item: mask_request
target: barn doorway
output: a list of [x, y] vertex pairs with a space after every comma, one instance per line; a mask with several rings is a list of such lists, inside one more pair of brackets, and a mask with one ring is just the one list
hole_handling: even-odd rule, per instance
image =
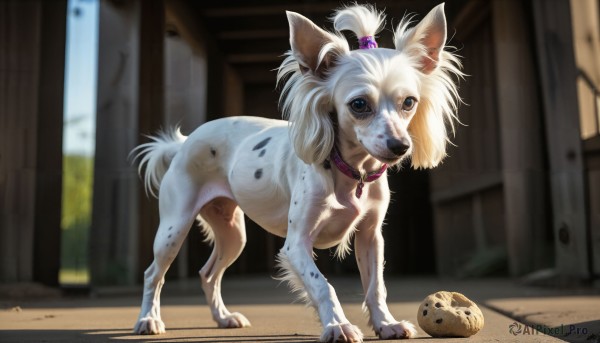
[[60, 285], [87, 285], [89, 281], [88, 253], [89, 249], [89, 236], [92, 214], [92, 203], [94, 172], [96, 105], [96, 88], [98, 33], [98, 12], [99, 4], [97, 0], [69, 0], [67, 8], [67, 26], [64, 107], [63, 148], [63, 175], [61, 233], [61, 263], [59, 275]]

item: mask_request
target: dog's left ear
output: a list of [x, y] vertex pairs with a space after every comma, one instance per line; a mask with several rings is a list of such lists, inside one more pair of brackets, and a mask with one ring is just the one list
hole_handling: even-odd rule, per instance
[[322, 77], [325, 71], [331, 67], [336, 54], [344, 50], [339, 47], [341, 40], [336, 36], [320, 28], [307, 18], [295, 12], [286, 11], [290, 30], [290, 44], [292, 53], [298, 63], [303, 73], [309, 72], [318, 77]]
[[395, 33], [395, 45], [397, 50], [405, 51], [412, 56], [418, 56], [420, 61], [421, 71], [426, 74], [432, 73], [439, 65], [441, 54], [445, 45], [447, 36], [446, 21], [444, 10], [444, 2], [431, 10], [420, 23], [411, 29], [406, 29], [411, 21], [403, 19], [400, 23]]

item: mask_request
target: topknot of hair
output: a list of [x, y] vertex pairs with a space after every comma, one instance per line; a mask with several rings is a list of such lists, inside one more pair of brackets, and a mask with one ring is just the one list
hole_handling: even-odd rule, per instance
[[344, 31], [350, 31], [359, 39], [366, 37], [373, 37], [383, 29], [385, 24], [385, 15], [382, 11], [378, 11], [373, 5], [359, 5], [355, 4], [337, 10], [331, 19], [332, 19], [334, 25], [334, 29], [339, 32]]

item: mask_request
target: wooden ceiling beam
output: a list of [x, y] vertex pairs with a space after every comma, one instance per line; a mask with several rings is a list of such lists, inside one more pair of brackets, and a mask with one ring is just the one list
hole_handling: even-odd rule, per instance
[[219, 18], [244, 17], [256, 15], [262, 16], [267, 15], [280, 15], [286, 11], [292, 11], [302, 13], [309, 13], [313, 14], [322, 13], [332, 13], [335, 9], [339, 7], [339, 2], [316, 3], [306, 4], [299, 3], [297, 4], [273, 5], [263, 6], [241, 6], [221, 8], [214, 8], [204, 9], [202, 12], [205, 17], [210, 18]]
[[234, 64], [264, 63], [275, 62], [280, 62], [284, 59], [280, 55], [273, 53], [242, 53], [240, 54], [231, 54], [227, 56], [227, 62]]
[[268, 29], [262, 30], [239, 30], [225, 31], [219, 32], [217, 38], [221, 40], [234, 40], [257, 39], [287, 38], [289, 34], [288, 30]]
[[241, 64], [234, 66], [239, 76], [244, 82], [246, 84], [256, 84], [271, 85], [275, 90], [275, 86], [277, 74], [277, 69], [280, 61], [275, 62], [263, 63], [245, 64]]
[[281, 55], [290, 49], [289, 39], [282, 38], [258, 39], [223, 40], [219, 40], [219, 45], [222, 52], [226, 54], [257, 53], [271, 53], [277, 55]]

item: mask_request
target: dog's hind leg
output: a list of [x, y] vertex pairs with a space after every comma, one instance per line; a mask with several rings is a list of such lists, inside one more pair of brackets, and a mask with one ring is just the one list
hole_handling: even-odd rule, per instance
[[238, 258], [246, 243], [246, 236], [244, 218], [244, 214], [235, 201], [224, 197], [219, 197], [209, 202], [201, 209], [200, 214], [205, 230], [211, 230], [214, 241], [213, 251], [208, 261], [199, 272], [203, 289], [213, 317], [219, 327], [236, 328], [250, 326], [248, 319], [240, 313], [230, 313], [225, 306], [221, 294], [221, 280], [226, 269]]
[[160, 315], [160, 294], [164, 281], [164, 276], [180, 249], [197, 214], [197, 189], [176, 171], [169, 170], [163, 179], [159, 201], [161, 219], [156, 235], [153, 248], [154, 260], [144, 274], [144, 287], [142, 304], [140, 314], [133, 333], [142, 334], [160, 334], [165, 332], [165, 327]]

